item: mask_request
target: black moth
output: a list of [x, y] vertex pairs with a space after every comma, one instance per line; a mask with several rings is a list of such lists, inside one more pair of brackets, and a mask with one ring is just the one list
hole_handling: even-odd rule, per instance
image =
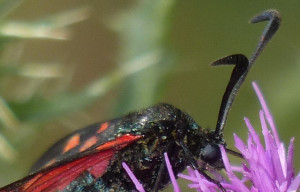
[[[278, 29], [280, 22], [280, 14], [274, 10], [268, 10], [252, 19], [251, 24], [267, 20], [270, 21], [263, 33], [255, 51], [250, 60], [242, 54], [231, 55], [213, 62], [211, 66], [228, 65], [235, 65], [223, 97], [215, 130], [203, 129], [187, 114], [169, 104], [159, 104], [141, 111], [132, 113], [118, 119], [96, 124], [74, 132], [58, 142], [46, 152], [34, 166], [32, 174], [5, 187], [0, 188], [0, 192], [13, 191], [74, 191], [78, 192], [89, 191], [131, 191], [136, 190], [134, 185], [122, 166], [121, 162], [126, 162], [147, 191], [156, 191], [164, 189], [170, 182], [163, 155], [167, 151], [175, 175], [181, 172], [189, 165], [198, 170], [209, 180], [215, 183], [222, 191], [226, 191], [219, 182], [212, 179], [204, 172], [206, 167], [220, 169], [224, 168], [219, 146], [223, 145], [228, 153], [238, 156], [242, 155], [227, 148], [223, 136], [223, 132], [228, 113], [235, 97], [249, 70], [262, 50]], [[69, 147], [70, 142], [78, 138], [78, 143]], [[198, 165], [198, 160], [202, 161], [202, 166]]]

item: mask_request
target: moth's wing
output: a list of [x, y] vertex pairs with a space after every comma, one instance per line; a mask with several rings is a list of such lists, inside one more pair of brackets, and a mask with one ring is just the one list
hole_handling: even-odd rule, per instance
[[33, 166], [31, 169], [31, 172], [36, 172], [38, 170], [62, 160], [67, 159], [79, 153], [83, 152], [93, 146], [99, 146], [107, 142], [108, 142], [108, 138], [116, 138], [113, 134], [116, 128], [115, 122], [119, 120], [117, 119], [109, 122], [97, 123], [81, 129], [77, 130], [70, 134], [66, 136], [57, 142], [46, 151]]
[[141, 138], [143, 136], [124, 135], [95, 148], [92, 148], [80, 153], [71, 156], [65, 160], [59, 161], [32, 174], [31, 174], [24, 178], [2, 188], [0, 188], [0, 192], [11, 192], [15, 191], [22, 192], [39, 192], [46, 191], [50, 192], [59, 191], [64, 189], [75, 179], [81, 174], [86, 171], [88, 171], [97, 178], [101, 177], [106, 171], [111, 159], [113, 158], [113, 155], [121, 149]]

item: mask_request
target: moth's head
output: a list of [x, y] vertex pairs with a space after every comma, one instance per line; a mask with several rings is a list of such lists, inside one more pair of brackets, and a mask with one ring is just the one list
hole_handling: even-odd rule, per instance
[[215, 168], [216, 168], [220, 169], [225, 167], [224, 166], [220, 149], [219, 145], [215, 143], [207, 143], [202, 149], [200, 152], [200, 157], [202, 161], [206, 163]]

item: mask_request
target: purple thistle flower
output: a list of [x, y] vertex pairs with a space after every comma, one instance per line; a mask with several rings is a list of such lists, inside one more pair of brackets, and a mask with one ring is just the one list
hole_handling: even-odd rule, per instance
[[249, 180], [252, 182], [251, 191], [295, 191], [299, 189], [300, 183], [300, 173], [295, 177], [293, 165], [294, 142], [294, 138], [291, 139], [289, 144], [287, 156], [284, 144], [280, 142], [273, 118], [259, 89], [256, 83], [252, 84], [262, 107], [262, 109], [259, 114], [265, 146], [264, 148], [261, 143], [258, 135], [247, 118], [244, 119], [249, 130], [249, 136], [246, 145], [238, 136], [234, 135], [235, 143], [236, 148], [242, 153], [248, 165], [242, 166], [242, 172], [245, 180]]
[[174, 192], [180, 192], [180, 189], [177, 182], [174, 174], [172, 168], [171, 164], [167, 155], [167, 153], [164, 153], [165, 160], [166, 164], [169, 174], [172, 184], [173, 184]]
[[[260, 90], [255, 82], [253, 86], [262, 107], [262, 109], [259, 113], [264, 141], [264, 147], [261, 142], [259, 136], [255, 131], [248, 118], [244, 118], [249, 131], [247, 142], [244, 142], [234, 133], [235, 146], [244, 157], [244, 163], [238, 166], [231, 165], [229, 161], [225, 150], [223, 146], [220, 146], [222, 157], [226, 171], [225, 175], [227, 178], [226, 180], [220, 173], [213, 169], [209, 171], [215, 180], [218, 180], [227, 191], [258, 192], [295, 192], [300, 189], [300, 172], [295, 176], [293, 164], [294, 148], [294, 138], [291, 139], [289, 144], [287, 154], [284, 145], [280, 140], [273, 119]], [[188, 185], [188, 186], [200, 192], [215, 192], [220, 191], [219, 187], [215, 184], [209, 181], [196, 170], [188, 167], [188, 175], [182, 174], [178, 174], [178, 176], [193, 183]], [[180, 192], [179, 188], [172, 170], [167, 154], [164, 154], [171, 181], [175, 192]], [[137, 187], [137, 190], [141, 192], [144, 190], [141, 185], [127, 166], [126, 170]], [[242, 174], [241, 178], [234, 173], [240, 173]]]
[[136, 189], [140, 192], [145, 192], [145, 191], [142, 185], [135, 176], [128, 166], [125, 162], [122, 162], [122, 165], [125, 170], [131, 179], [132, 181], [135, 185]]
[[[255, 131], [248, 118], [245, 118], [245, 122], [248, 128], [249, 132], [247, 143], [244, 143], [238, 136], [234, 134], [235, 146], [244, 157], [245, 163], [239, 166], [234, 166], [230, 165], [226, 152], [223, 146], [220, 147], [228, 181], [219, 180], [224, 188], [229, 191], [236, 191], [255, 192], [259, 191], [278, 192], [295, 192], [300, 189], [300, 173], [295, 176], [293, 165], [294, 145], [294, 138], [291, 139], [289, 145], [287, 155], [284, 145], [280, 140], [272, 116], [260, 91], [256, 83], [252, 84], [262, 107], [262, 109], [259, 114], [265, 146], [260, 141], [259, 135]], [[187, 179], [193, 182], [189, 187], [194, 188], [200, 191], [214, 192], [219, 190], [215, 184], [211, 183], [210, 188], [203, 186], [203, 184], [206, 179], [198, 176], [190, 170], [188, 175], [179, 174], [179, 177]], [[234, 172], [243, 174], [242, 178], [237, 177]]]

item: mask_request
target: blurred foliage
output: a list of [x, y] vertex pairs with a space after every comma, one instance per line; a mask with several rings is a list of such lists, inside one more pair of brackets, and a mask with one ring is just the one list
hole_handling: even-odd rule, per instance
[[167, 39], [169, 33], [171, 15], [174, 2], [176, 2], [172, 0], [166, 1], [142, 1], [129, 10], [125, 11], [116, 18], [113, 23], [114, 29], [120, 34], [121, 40], [120, 60], [119, 65], [126, 67], [127, 61], [146, 56], [150, 54], [160, 54], [155, 61], [156, 65], [129, 78], [123, 84], [120, 94], [121, 95], [116, 103], [116, 111], [121, 114], [124, 114], [133, 109], [138, 109], [155, 103], [162, 94], [163, 84], [163, 79], [172, 66], [174, 66], [174, 60], [171, 51], [166, 48], [168, 44]]
[[[5, 180], [1, 178], [9, 178], [9, 174], [15, 167], [15, 163], [22, 162], [22, 158], [18, 155], [22, 146], [26, 146], [26, 140], [30, 140], [29, 132], [36, 127], [40, 126], [43, 121], [36, 123], [30, 123], [31, 118], [36, 118], [37, 114], [41, 114], [46, 109], [40, 108], [35, 113], [30, 113], [34, 107], [31, 103], [34, 101], [44, 99], [49, 92], [45, 92], [42, 87], [46, 86], [50, 86], [49, 82], [55, 80], [60, 79], [64, 76], [69, 79], [72, 73], [68, 73], [63, 65], [59, 63], [54, 63], [36, 62], [32, 61], [28, 62], [22, 62], [21, 59], [23, 52], [22, 46], [12, 48], [9, 46], [27, 38], [32, 39], [39, 39], [67, 40], [70, 36], [69, 26], [84, 20], [88, 17], [90, 11], [87, 7], [83, 7], [66, 11], [59, 14], [54, 14], [44, 18], [40, 18], [36, 21], [16, 21], [5, 18], [10, 12], [16, 11], [22, 1], [1, 1], [0, 16], [1, 14], [0, 35], [1, 46], [0, 79], [1, 94], [0, 97], [0, 123], [1, 128], [0, 141], [0, 162], [2, 162], [0, 166], [1, 173], [0, 180]], [[20, 110], [21, 106], [25, 106], [23, 112], [29, 115], [22, 117]], [[53, 99], [49, 99], [45, 102], [40, 104], [48, 103], [56, 98], [54, 96]], [[54, 91], [55, 93], [63, 92], [63, 89]], [[56, 105], [56, 111], [61, 107]], [[7, 163], [11, 166], [7, 170]]]
[[[281, 137], [286, 144], [292, 136], [296, 137], [295, 163], [299, 161], [300, 157], [298, 153], [300, 145], [297, 141], [300, 109], [300, 101], [297, 97], [300, 93], [299, 62], [300, 39], [299, 38], [300, 26], [296, 25], [300, 17], [298, 9], [300, 2], [296, 1], [284, 2], [265, 1], [255, 2], [217, 1], [211, 2], [195, 1], [123, 1], [119, 0], [107, 1], [90, 1], [83, 5], [81, 1], [64, 1], [54, 0], [48, 3], [34, 0], [2, 0], [0, 4], [0, 168], [0, 186], [13, 181], [25, 175], [35, 160], [51, 145], [66, 134], [84, 126], [98, 121], [102, 121], [160, 102], [170, 103], [189, 113], [204, 127], [214, 128], [222, 95], [230, 74], [231, 68], [212, 68], [207, 64], [220, 57], [235, 53], [242, 53], [250, 56], [266, 23], [251, 25], [246, 23], [252, 16], [266, 9], [273, 8], [278, 9], [282, 15], [282, 27], [257, 61], [246, 80], [234, 104], [225, 129], [225, 137], [229, 146], [234, 149], [232, 131], [245, 138], [247, 132], [243, 120], [244, 116], [248, 116], [259, 129], [258, 116], [259, 106], [250, 82], [256, 80], [260, 86], [273, 113]], [[295, 165], [298, 170], [300, 165]]]

